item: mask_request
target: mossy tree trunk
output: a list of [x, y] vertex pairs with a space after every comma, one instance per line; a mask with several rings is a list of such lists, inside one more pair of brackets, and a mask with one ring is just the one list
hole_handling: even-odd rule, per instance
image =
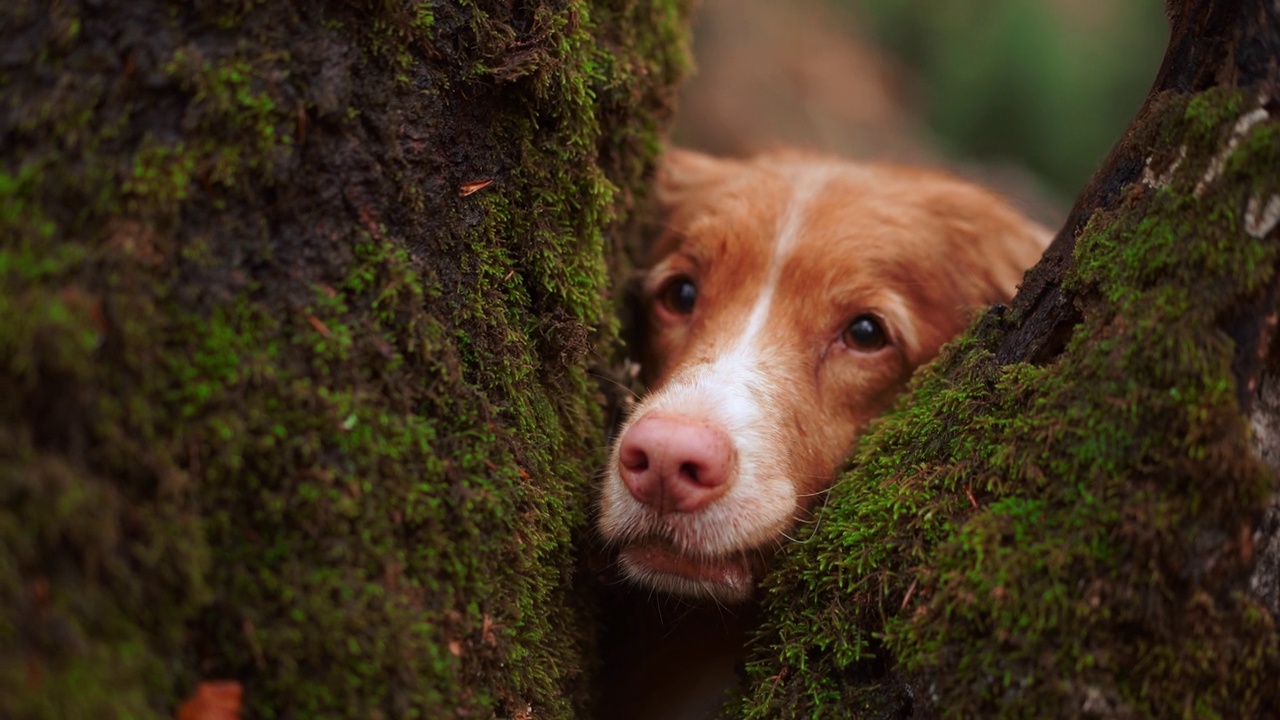
[[1280, 20], [1272, 0], [1170, 0], [1171, 44], [1149, 99], [1080, 199], [1062, 231], [1008, 310], [995, 309], [918, 379], [900, 407], [865, 435], [806, 540], [790, 547], [770, 580], [765, 621], [748, 667], [749, 681], [732, 710], [734, 717], [909, 717], [1280, 718], [1280, 661], [1276, 572], [1280, 565], [1280, 508], [1275, 505], [1280, 240]]
[[611, 339], [606, 238], [627, 219], [642, 190], [684, 61], [683, 0], [400, 1], [372, 2], [17, 0], [0, 4], [0, 715], [7, 717], [171, 717], [178, 700], [203, 678], [232, 678], [243, 683], [252, 717], [568, 717], [582, 714], [597, 619], [574, 590], [574, 537], [585, 530], [590, 480], [602, 459], [603, 424], [587, 368], [594, 341]]

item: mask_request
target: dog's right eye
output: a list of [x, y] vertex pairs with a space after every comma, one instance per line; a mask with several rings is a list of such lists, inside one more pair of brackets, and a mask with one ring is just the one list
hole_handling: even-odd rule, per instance
[[661, 300], [664, 306], [670, 311], [677, 314], [686, 315], [692, 312], [697, 299], [697, 288], [692, 279], [686, 276], [677, 276], [666, 284], [661, 294]]

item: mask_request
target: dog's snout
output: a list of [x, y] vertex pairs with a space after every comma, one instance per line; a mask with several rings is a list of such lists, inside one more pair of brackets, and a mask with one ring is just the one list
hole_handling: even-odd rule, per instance
[[632, 425], [622, 437], [619, 448], [619, 472], [631, 495], [639, 501], [663, 514], [673, 512], [697, 512], [729, 490], [734, 466], [734, 448], [727, 434], [715, 425], [693, 419], [651, 412]]

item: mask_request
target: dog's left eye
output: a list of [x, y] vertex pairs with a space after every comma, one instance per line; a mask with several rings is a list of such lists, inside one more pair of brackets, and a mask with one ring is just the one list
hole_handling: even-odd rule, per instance
[[888, 337], [881, 323], [874, 315], [864, 314], [854, 318], [844, 330], [841, 337], [846, 346], [854, 350], [865, 352], [872, 352], [880, 349], [888, 344]]
[[661, 294], [661, 300], [668, 310], [677, 314], [686, 315], [692, 312], [697, 299], [697, 288], [692, 279], [686, 276], [678, 276], [667, 283]]

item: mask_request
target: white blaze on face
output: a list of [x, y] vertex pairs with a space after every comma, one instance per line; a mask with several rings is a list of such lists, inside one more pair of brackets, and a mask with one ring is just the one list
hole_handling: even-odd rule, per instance
[[733, 443], [736, 460], [729, 492], [698, 512], [669, 514], [662, 517], [630, 496], [618, 471], [618, 442], [614, 445], [602, 499], [601, 529], [608, 540], [620, 542], [655, 536], [668, 541], [688, 556], [708, 558], [776, 543], [791, 524], [797, 510], [797, 492], [786, 465], [788, 443], [779, 423], [787, 390], [772, 371], [781, 361], [765, 341], [765, 331], [782, 278], [782, 269], [805, 229], [809, 206], [835, 172], [835, 168], [812, 171], [796, 175], [790, 199], [778, 222], [767, 276], [739, 333], [714, 352], [712, 359], [672, 370], [669, 378], [639, 404], [618, 437], [651, 411], [703, 420], [721, 427]]

